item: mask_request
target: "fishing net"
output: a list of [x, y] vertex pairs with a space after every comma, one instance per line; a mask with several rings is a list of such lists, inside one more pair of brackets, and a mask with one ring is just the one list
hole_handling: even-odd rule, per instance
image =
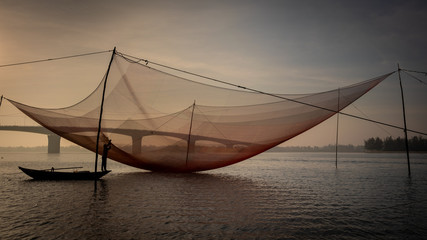
[[[354, 101], [390, 75], [388, 74], [343, 88], [314, 94], [288, 95], [275, 95], [211, 86], [166, 73], [132, 60], [124, 56], [115, 54], [113, 59], [107, 80], [98, 153], [102, 154], [102, 146], [111, 139], [113, 145], [108, 157], [116, 161], [139, 168], [156, 171], [190, 172], [218, 168], [242, 161], [269, 149], [311, 128], [327, 119]], [[43, 126], [61, 136], [92, 151], [96, 151], [96, 144], [101, 102], [105, 77], [98, 86], [87, 98], [72, 106], [58, 109], [44, 109], [29, 106], [10, 100], [16, 107]]]

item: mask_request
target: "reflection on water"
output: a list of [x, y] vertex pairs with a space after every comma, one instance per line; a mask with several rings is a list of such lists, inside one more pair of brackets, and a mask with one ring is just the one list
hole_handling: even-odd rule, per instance
[[164, 239], [172, 238], [201, 239], [276, 239], [280, 238], [303, 239], [320, 239], [401, 238], [422, 239], [427, 233], [427, 190], [427, 157], [421, 154], [413, 160], [412, 178], [408, 178], [405, 160], [394, 155], [341, 154], [337, 170], [335, 164], [334, 154], [268, 153], [230, 167], [207, 172], [188, 174], [172, 174], [147, 172], [112, 162], [108, 164], [114, 171], [96, 183], [89, 181], [32, 181], [17, 169], [18, 165], [36, 168], [45, 168], [53, 165], [60, 166], [82, 165], [90, 169], [93, 165], [90, 156], [75, 154], [61, 154], [54, 157], [43, 154], [27, 154], [5, 155], [1, 163], [0, 187], [0, 235], [2, 239]]
[[[101, 205], [108, 207], [110, 217], [103, 222], [110, 229], [124, 228], [120, 231], [120, 236], [125, 238], [154, 237], [169, 237], [190, 236], [197, 237], [196, 232], [206, 231], [221, 235], [226, 233], [231, 224], [248, 221], [253, 214], [253, 209], [246, 207], [252, 205], [248, 200], [257, 198], [252, 195], [256, 194], [255, 187], [251, 181], [233, 177], [223, 177], [210, 174], [173, 174], [151, 173], [123, 173], [115, 177], [114, 181], [106, 181], [104, 192], [108, 194], [108, 200]], [[141, 232], [133, 230], [135, 224], [149, 234], [140, 236]]]

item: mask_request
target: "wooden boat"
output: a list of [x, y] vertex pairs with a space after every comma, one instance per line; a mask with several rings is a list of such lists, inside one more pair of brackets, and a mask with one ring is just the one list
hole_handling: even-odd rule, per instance
[[82, 171], [75, 171], [69, 172], [57, 171], [55, 170], [62, 169], [72, 169], [70, 168], [64, 168], [41, 170], [37, 170], [20, 167], [18, 168], [23, 171], [26, 174], [36, 180], [94, 180], [98, 179], [112, 171], [109, 171], [111, 170], [98, 172]]

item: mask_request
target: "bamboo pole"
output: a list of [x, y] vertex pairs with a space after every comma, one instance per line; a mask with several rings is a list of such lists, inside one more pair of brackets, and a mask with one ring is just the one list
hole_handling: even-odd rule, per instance
[[339, 122], [340, 106], [340, 89], [338, 89], [338, 100], [337, 115], [337, 119], [336, 136], [336, 145], [335, 152], [336, 160], [335, 164], [337, 169], [338, 157], [338, 146], [339, 130]]
[[100, 113], [98, 127], [97, 138], [96, 143], [96, 147], [95, 156], [96, 154], [95, 161], [95, 174], [97, 171], [98, 156], [99, 146], [99, 141], [101, 128], [101, 124], [103, 111], [103, 107], [104, 103], [106, 86], [108, 77], [114, 56], [116, 53], [116, 47], [114, 47], [110, 62], [109, 63], [109, 64], [105, 78], [103, 89], [102, 100], [101, 99]]
[[84, 167], [64, 167], [62, 168], [56, 168], [44, 169], [44, 171], [49, 171], [53, 169], [56, 170], [72, 169], [79, 169]]
[[195, 100], [192, 107], [192, 113], [190, 123], [188, 139], [186, 158], [186, 166], [187, 166], [189, 154], [190, 147], [191, 141], [191, 135], [192, 127], [194, 112], [195, 104]]
[[400, 72], [401, 70], [399, 64], [397, 64], [398, 70], [398, 74], [400, 87], [402, 104], [403, 115], [404, 125], [405, 141], [406, 149], [407, 161], [408, 169], [408, 173], [409, 177], [411, 176], [410, 163], [409, 150], [408, 137], [407, 130], [406, 117], [406, 113], [404, 100], [404, 96], [402, 84]]

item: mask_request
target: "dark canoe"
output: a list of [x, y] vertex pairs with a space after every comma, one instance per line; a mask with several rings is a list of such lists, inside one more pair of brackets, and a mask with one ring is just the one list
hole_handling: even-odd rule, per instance
[[46, 170], [39, 170], [29, 169], [21, 167], [18, 168], [23, 171], [26, 174], [36, 180], [93, 180], [98, 179], [107, 174], [111, 171], [110, 170], [106, 171], [97, 172], [83, 171], [69, 172], [65, 172]]

